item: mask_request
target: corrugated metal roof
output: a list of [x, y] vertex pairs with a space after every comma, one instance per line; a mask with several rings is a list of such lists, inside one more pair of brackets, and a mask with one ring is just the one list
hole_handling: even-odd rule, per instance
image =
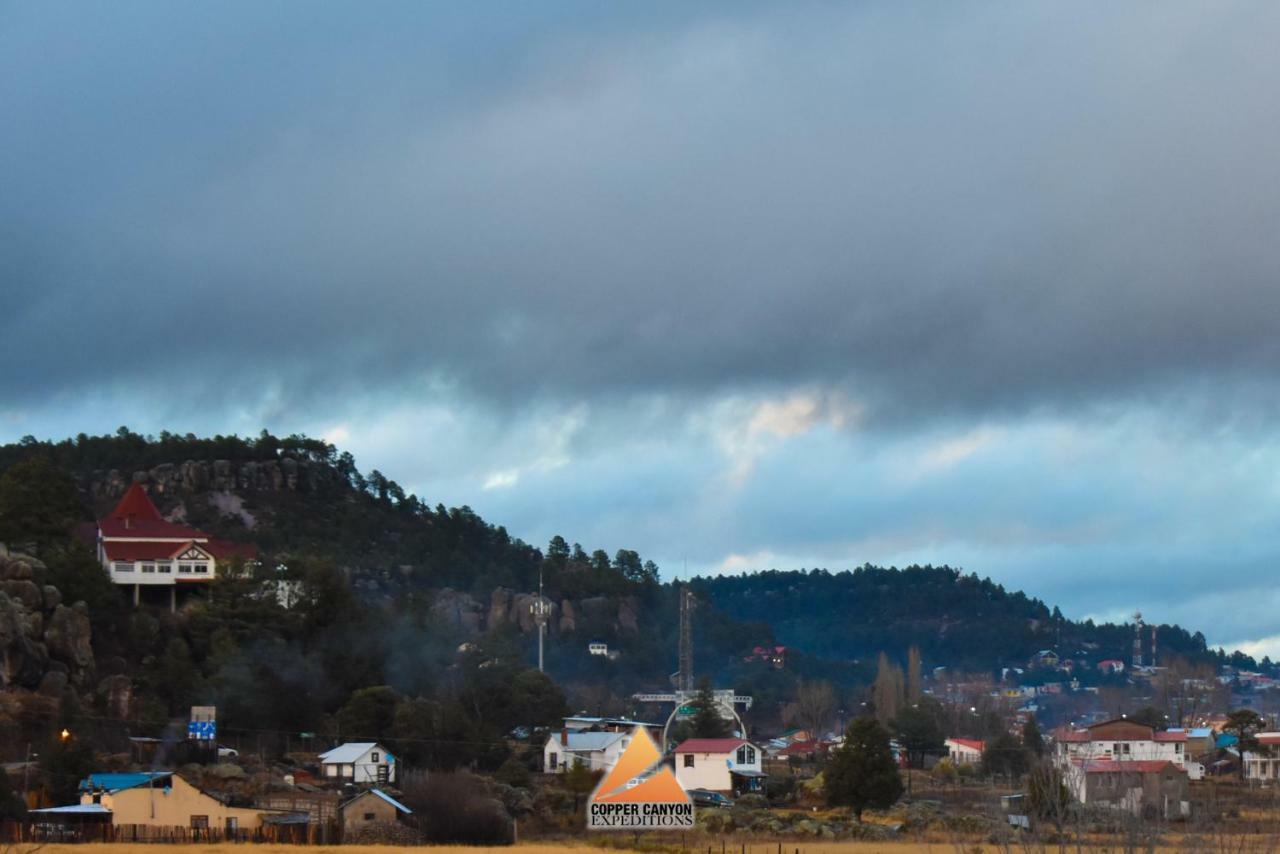
[[79, 787], [81, 791], [97, 789], [101, 789], [111, 792], [121, 791], [147, 784], [153, 780], [158, 781], [172, 776], [172, 771], [160, 771], [158, 772], [111, 773], [94, 773], [80, 782]]
[[355, 762], [368, 751], [378, 747], [378, 743], [368, 742], [360, 743], [346, 743], [319, 755], [322, 764], [349, 764]]
[[110, 814], [111, 810], [100, 804], [93, 803], [89, 804], [79, 804], [31, 810], [34, 813], [57, 814]]
[[412, 814], [411, 810], [381, 790], [376, 788], [371, 790], [372, 794], [377, 796], [405, 814]]
[[581, 732], [569, 731], [568, 736], [568, 743], [566, 747], [561, 737], [562, 733], [554, 733], [551, 737], [564, 749], [571, 751], [597, 751], [606, 749], [615, 742], [625, 737], [626, 733], [614, 732]]

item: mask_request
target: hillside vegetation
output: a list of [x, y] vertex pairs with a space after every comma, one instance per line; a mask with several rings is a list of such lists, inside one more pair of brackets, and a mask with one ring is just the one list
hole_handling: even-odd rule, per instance
[[[44, 443], [31, 438], [0, 448], [0, 541], [31, 555], [35, 585], [57, 588], [47, 596], [74, 608], [91, 622], [93, 663], [74, 670], [51, 712], [123, 752], [126, 734], [158, 735], [194, 703], [217, 704], [224, 731], [281, 750], [301, 733], [386, 740], [411, 762], [439, 769], [472, 762], [494, 768], [510, 754], [503, 736], [515, 726], [551, 725], [569, 708], [605, 713], [643, 712], [629, 698], [634, 691], [666, 688], [676, 665], [677, 589], [661, 581], [659, 568], [627, 548], [587, 548], [558, 536], [540, 550], [469, 510], [410, 494], [378, 471], [362, 473], [349, 453], [309, 437], [141, 436], [123, 428], [114, 435]], [[910, 646], [920, 648], [926, 665], [990, 673], [1048, 647], [1122, 658], [1131, 628], [1072, 621], [1042, 602], [948, 567], [862, 568], [852, 572], [776, 571], [696, 580], [695, 671], [757, 697], [757, 717], [769, 720], [795, 693], [797, 678], [830, 680], [844, 696], [856, 696], [872, 679], [880, 652], [902, 662]], [[73, 531], [108, 511], [132, 482], [143, 482], [163, 513], [221, 536], [257, 544], [263, 558], [253, 577], [219, 578], [204, 597], [171, 614], [162, 608], [134, 609]], [[35, 701], [0, 706], [0, 742], [15, 745], [49, 731]], [[1161, 648], [1195, 662], [1219, 664], [1228, 657], [1207, 648], [1202, 635], [1163, 625]], [[551, 610], [545, 675], [538, 673], [530, 605], [541, 574]], [[754, 645], [790, 646], [785, 671], [744, 661]], [[9, 692], [39, 692], [49, 663], [14, 675]], [[298, 582], [306, 593], [294, 607], [283, 608], [269, 592], [280, 579]], [[588, 655], [589, 641], [607, 641], [616, 658]]]

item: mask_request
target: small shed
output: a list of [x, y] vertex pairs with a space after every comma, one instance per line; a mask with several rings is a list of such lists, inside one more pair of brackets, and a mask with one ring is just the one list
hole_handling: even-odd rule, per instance
[[402, 816], [412, 815], [412, 811], [407, 807], [381, 790], [376, 788], [365, 791], [341, 805], [340, 812], [343, 827], [348, 830], [372, 824], [397, 822]]

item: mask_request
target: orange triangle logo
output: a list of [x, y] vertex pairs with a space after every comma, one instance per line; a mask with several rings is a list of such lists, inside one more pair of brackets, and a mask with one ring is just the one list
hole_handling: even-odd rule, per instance
[[[631, 734], [631, 741], [612, 769], [606, 774], [591, 796], [590, 802], [647, 802], [690, 803], [689, 798], [669, 768], [658, 768], [662, 759], [661, 753], [644, 727], [636, 727]], [[643, 776], [639, 782], [632, 783]]]

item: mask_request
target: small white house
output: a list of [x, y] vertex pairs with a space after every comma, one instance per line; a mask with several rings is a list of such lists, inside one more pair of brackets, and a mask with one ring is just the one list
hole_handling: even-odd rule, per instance
[[562, 731], [550, 735], [544, 747], [543, 771], [547, 773], [563, 773], [576, 764], [582, 764], [590, 771], [606, 771], [613, 767], [630, 742], [630, 732]]
[[608, 644], [601, 642], [590, 642], [588, 645], [588, 653], [595, 656], [603, 656], [607, 657], [609, 655]]
[[325, 779], [362, 784], [383, 784], [396, 782], [397, 759], [377, 743], [366, 742], [362, 743], [346, 743], [319, 756]]
[[985, 743], [980, 740], [961, 738], [947, 738], [944, 743], [948, 753], [948, 757], [954, 765], [975, 765], [980, 763], [985, 749]]
[[760, 790], [767, 775], [761, 769], [763, 750], [741, 738], [701, 739], [694, 738], [681, 743], [675, 750], [675, 771], [677, 780], [685, 790], [704, 789], [724, 793], [741, 794]]

